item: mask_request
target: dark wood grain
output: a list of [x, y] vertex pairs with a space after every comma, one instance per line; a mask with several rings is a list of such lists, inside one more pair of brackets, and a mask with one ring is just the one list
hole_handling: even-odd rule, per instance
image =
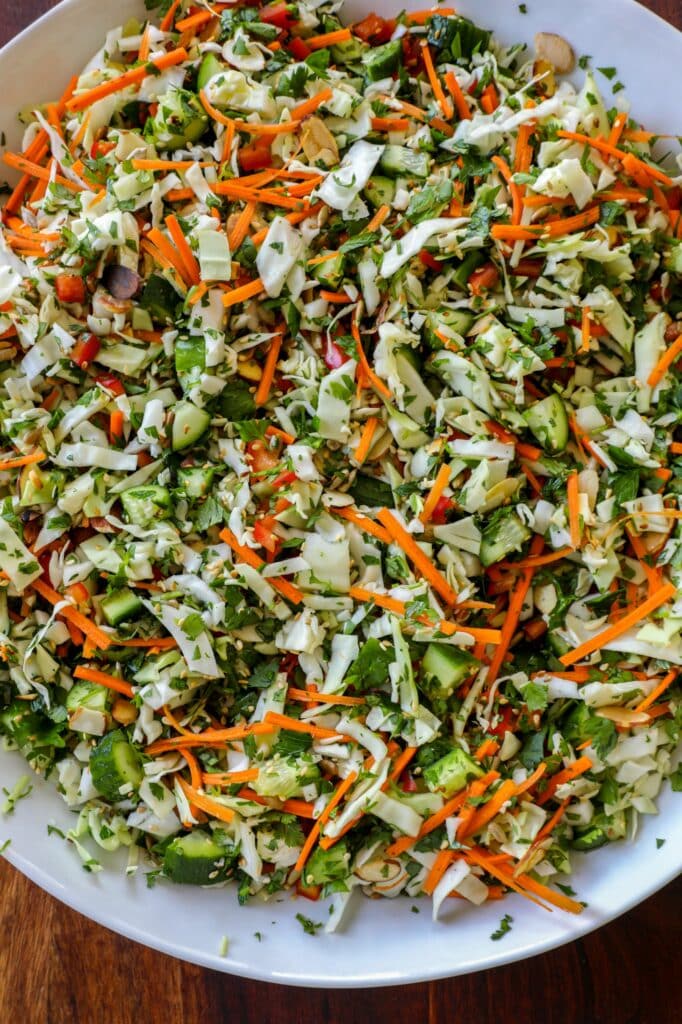
[[[185, 964], [135, 944], [100, 927], [52, 899], [0, 859], [0, 1024], [13, 1021], [29, 1024], [191, 1024], [365, 1024], [368, 1020], [396, 1024], [491, 1024], [500, 1020], [523, 1024], [672, 1024], [680, 1019], [681, 976], [678, 951], [682, 948], [682, 880], [678, 880], [619, 920], [578, 941], [553, 952], [509, 967], [426, 985], [355, 992], [306, 991], [249, 982]], [[55, 4], [48, 0], [0, 0], [0, 46]], [[646, 5], [682, 29], [682, 0], [649, 0]]]

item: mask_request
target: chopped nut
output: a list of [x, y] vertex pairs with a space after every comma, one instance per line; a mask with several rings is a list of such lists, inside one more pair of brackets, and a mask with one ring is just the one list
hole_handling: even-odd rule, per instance
[[126, 725], [132, 724], [138, 718], [138, 712], [136, 707], [130, 702], [124, 699], [120, 698], [115, 700], [112, 709], [112, 716], [119, 724]]
[[649, 715], [645, 712], [640, 712], [617, 706], [606, 706], [597, 709], [595, 713], [599, 717], [607, 719], [617, 724], [625, 727], [643, 725], [649, 723]]
[[541, 32], [535, 35], [535, 44], [536, 54], [539, 60], [548, 62], [559, 73], [569, 73], [575, 68], [575, 54], [570, 44], [562, 37], [557, 34]]
[[545, 98], [553, 96], [556, 91], [556, 83], [553, 66], [545, 60], [537, 59], [533, 65], [533, 73], [534, 77], [539, 79], [536, 83], [536, 88], [539, 94]]
[[335, 138], [319, 117], [313, 116], [306, 119], [304, 123], [301, 138], [303, 150], [307, 159], [312, 163], [321, 162], [330, 167], [339, 162], [339, 152]]

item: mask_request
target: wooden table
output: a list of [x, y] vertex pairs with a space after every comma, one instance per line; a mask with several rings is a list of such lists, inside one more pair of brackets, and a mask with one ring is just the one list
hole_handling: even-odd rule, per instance
[[[680, 971], [682, 878], [619, 920], [570, 945], [525, 962], [448, 981], [397, 988], [330, 993], [262, 985], [185, 964], [117, 936], [61, 905], [0, 859], [0, 1024], [14, 1020], [31, 1024], [187, 1024], [230, 1021], [236, 1024], [364, 1024], [369, 1021], [396, 1024], [484, 1024], [513, 1020], [519, 1024], [672, 1024], [680, 1019]], [[51, 0], [3, 0], [0, 24], [0, 46], [55, 3]], [[682, 28], [682, 0], [646, 0], [646, 5]]]

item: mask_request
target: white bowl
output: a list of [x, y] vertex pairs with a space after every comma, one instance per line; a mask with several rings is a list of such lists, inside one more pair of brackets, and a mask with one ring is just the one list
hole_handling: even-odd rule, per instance
[[[105, 871], [91, 876], [82, 869], [74, 850], [46, 830], [49, 821], [67, 830], [76, 821], [50, 784], [39, 784], [10, 817], [0, 821], [0, 841], [11, 838], [6, 858], [44, 889], [87, 916], [124, 935], [175, 956], [222, 971], [283, 984], [329, 987], [377, 986], [428, 980], [488, 968], [537, 954], [582, 936], [639, 903], [678, 874], [682, 847], [680, 798], [666, 789], [661, 798], [659, 816], [642, 818], [636, 843], [618, 843], [576, 860], [576, 871], [570, 882], [589, 907], [577, 918], [557, 912], [548, 913], [515, 896], [478, 908], [453, 900], [443, 921], [431, 923], [430, 900], [419, 901], [419, 914], [410, 913], [411, 900], [358, 901], [343, 931], [332, 936], [307, 936], [294, 916], [299, 912], [317, 921], [325, 921], [326, 907], [280, 894], [268, 906], [257, 902], [240, 909], [234, 888], [206, 890], [162, 884], [150, 891], [143, 876], [126, 879], [117, 858], [107, 859]], [[520, 14], [516, 0], [457, 0], [457, 10], [494, 29], [505, 42], [523, 40], [531, 44], [535, 31], [556, 31], [566, 36], [580, 53], [591, 53], [594, 66], [615, 66], [633, 101], [634, 115], [652, 130], [682, 134], [682, 116], [675, 81], [682, 62], [682, 34], [630, 0], [531, 0], [527, 16]], [[10, 147], [17, 147], [21, 135], [14, 116], [20, 108], [59, 96], [66, 82], [102, 43], [106, 30], [144, 11], [143, 0], [93, 3], [89, 0], [66, 0], [6, 47], [0, 61], [0, 124]], [[346, 16], [359, 19], [372, 9], [387, 15], [403, 8], [402, 0], [349, 1]], [[26, 769], [19, 755], [0, 751], [0, 782], [8, 789]], [[513, 914], [513, 930], [497, 943], [490, 938], [504, 912]], [[226, 957], [218, 953], [223, 935], [230, 941]], [[658, 850], [656, 839], [667, 840]]]

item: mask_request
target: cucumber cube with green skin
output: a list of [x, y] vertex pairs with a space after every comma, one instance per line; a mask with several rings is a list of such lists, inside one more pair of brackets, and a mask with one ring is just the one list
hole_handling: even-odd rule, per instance
[[480, 662], [466, 651], [449, 644], [433, 642], [428, 645], [422, 662], [423, 673], [430, 678], [430, 690], [435, 691], [435, 695], [444, 699], [448, 698], [458, 686], [474, 673]]
[[480, 559], [483, 566], [487, 567], [500, 561], [512, 552], [519, 551], [532, 535], [530, 528], [524, 524], [516, 513], [511, 509], [505, 509], [492, 520], [485, 528], [482, 534], [480, 553]]
[[220, 61], [214, 53], [209, 53], [204, 56], [200, 65], [197, 77], [197, 91], [203, 90], [211, 79], [222, 72], [226, 70], [225, 65]]
[[395, 178], [402, 176], [417, 178], [427, 178], [429, 173], [431, 161], [427, 153], [396, 145], [386, 145], [380, 159], [380, 166], [385, 175]]
[[440, 792], [447, 798], [462, 790], [471, 776], [478, 777], [484, 775], [481, 767], [464, 751], [459, 748], [455, 748], [430, 766], [424, 769], [423, 774], [424, 781], [431, 792]]
[[477, 249], [468, 252], [458, 267], [453, 276], [453, 280], [459, 288], [466, 290], [468, 281], [472, 273], [486, 261], [486, 254]]
[[229, 852], [206, 832], [196, 830], [188, 834], [174, 838], [167, 847], [164, 855], [163, 866], [164, 874], [174, 883], [197, 885], [209, 885], [224, 881], [230, 864]]
[[146, 121], [144, 132], [145, 138], [154, 144], [157, 150], [170, 150], [182, 148], [199, 140], [208, 128], [209, 119], [198, 96], [182, 88], [173, 86], [160, 97], [156, 113]]
[[524, 415], [528, 427], [543, 448], [554, 453], [563, 451], [567, 446], [569, 435], [569, 428], [568, 417], [564, 403], [558, 394], [552, 394], [530, 406]]
[[121, 493], [121, 501], [129, 522], [145, 527], [169, 516], [171, 509], [170, 493], [165, 487], [150, 484], [127, 489]]
[[58, 470], [41, 470], [37, 465], [25, 466], [20, 477], [20, 506], [27, 507], [39, 504], [52, 503], [63, 488], [65, 480], [65, 474]]
[[441, 340], [436, 336], [436, 331], [448, 333], [448, 329], [462, 336], [466, 336], [473, 322], [473, 315], [465, 309], [445, 309], [428, 312], [424, 326], [425, 339], [431, 348], [438, 349], [443, 347]]
[[180, 299], [178, 294], [170, 282], [160, 274], [152, 274], [147, 281], [139, 301], [141, 306], [154, 320], [163, 324], [168, 324], [173, 322]]
[[[343, 278], [345, 263], [345, 257], [343, 253], [338, 252], [333, 254], [333, 258], [329, 258], [325, 262], [315, 265], [312, 271], [312, 276], [316, 278], [322, 286], [332, 289], [337, 289]], [[319, 256], [332, 255], [330, 250], [323, 250]]]
[[172, 447], [174, 451], [182, 450], [194, 444], [206, 431], [210, 423], [210, 416], [207, 412], [188, 401], [182, 401], [176, 406], [172, 429]]
[[571, 847], [577, 850], [584, 851], [594, 850], [612, 841], [623, 838], [627, 831], [627, 821], [625, 812], [619, 811], [612, 815], [600, 814], [596, 815], [585, 830], [577, 831], [570, 843]]
[[573, 849], [585, 852], [599, 848], [609, 842], [609, 840], [602, 828], [595, 827], [590, 827], [585, 831], [575, 835], [570, 844]]
[[377, 47], [372, 47], [362, 56], [362, 61], [368, 81], [375, 82], [391, 76], [400, 67], [402, 60], [402, 42], [398, 39], [389, 42]]
[[362, 60], [368, 49], [368, 45], [355, 37], [350, 38], [352, 39], [333, 45], [330, 49], [332, 62], [336, 64], [341, 63], [350, 64]]
[[395, 197], [396, 189], [396, 185], [394, 181], [387, 177], [379, 175], [372, 175], [364, 189], [364, 195], [371, 205], [376, 209], [384, 205], [391, 206]]
[[341, 840], [328, 850], [324, 850], [318, 846], [310, 858], [304, 870], [305, 885], [323, 885], [346, 878], [349, 873], [349, 866], [350, 856], [346, 840]]
[[212, 485], [216, 469], [214, 466], [200, 467], [181, 467], [178, 471], [178, 487], [185, 492], [186, 497], [195, 499], [203, 497], [208, 493]]
[[[104, 798], [113, 802], [125, 799], [128, 794], [138, 788], [143, 778], [142, 762], [139, 754], [129, 741], [125, 732], [118, 728], [102, 737], [92, 751], [89, 762], [93, 785]], [[121, 787], [125, 787], [126, 793], [121, 793]]]
[[115, 627], [122, 622], [134, 618], [143, 608], [142, 602], [135, 593], [125, 588], [106, 596], [101, 603], [101, 610], [108, 624]]
[[106, 687], [87, 681], [80, 681], [74, 685], [67, 695], [65, 705], [67, 711], [72, 712], [82, 708], [99, 711], [105, 714], [109, 706], [110, 692]]

